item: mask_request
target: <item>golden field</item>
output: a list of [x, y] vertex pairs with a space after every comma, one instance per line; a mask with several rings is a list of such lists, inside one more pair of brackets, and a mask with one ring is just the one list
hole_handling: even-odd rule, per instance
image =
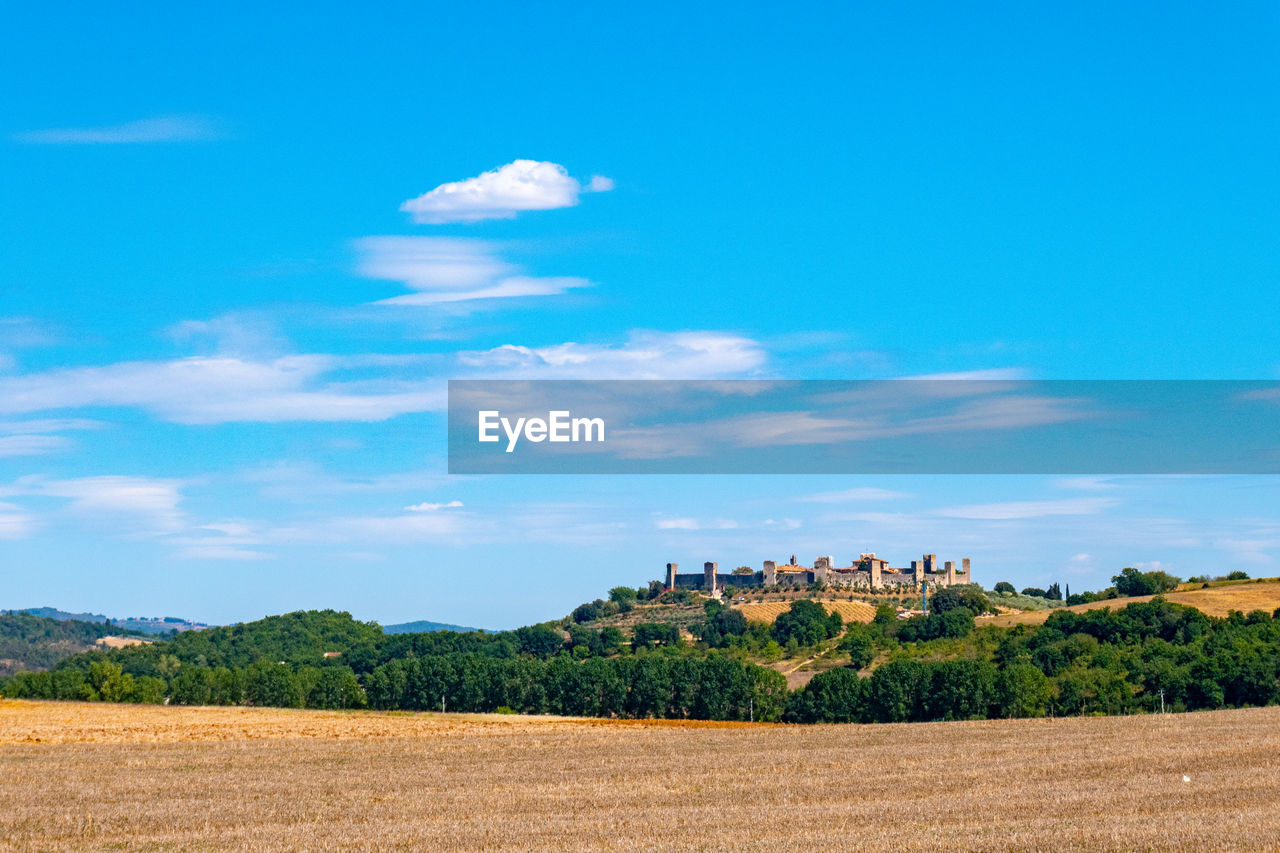
[[1280, 707], [1162, 716], [869, 726], [793, 726], [636, 722], [461, 715], [346, 713], [239, 708], [217, 709], [3, 701], [0, 709], [0, 848], [51, 850], [780, 850], [1211, 850], [1280, 849]]
[[[845, 623], [854, 622], [870, 623], [875, 616], [875, 606], [862, 601], [815, 600], [830, 612], [838, 612]], [[734, 608], [741, 610], [748, 620], [772, 624], [780, 614], [788, 611], [791, 606], [791, 601], [765, 601], [733, 604]]]
[[[1162, 596], [1170, 601], [1194, 607], [1211, 616], [1224, 617], [1234, 609], [1245, 613], [1260, 609], [1270, 613], [1280, 606], [1280, 579], [1267, 579], [1261, 582], [1234, 583], [1202, 588], [1181, 589], [1166, 593]], [[1020, 624], [1035, 625], [1043, 623], [1054, 610], [1036, 611], [1013, 611], [996, 616], [979, 618], [978, 623], [1005, 626]], [[1078, 612], [1101, 608], [1122, 608], [1133, 602], [1150, 601], [1152, 595], [1095, 602], [1058, 609]]]

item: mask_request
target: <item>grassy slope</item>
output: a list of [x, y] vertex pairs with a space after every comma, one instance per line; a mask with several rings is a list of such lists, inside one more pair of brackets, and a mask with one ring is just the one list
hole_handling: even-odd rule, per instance
[[[1177, 590], [1163, 595], [1170, 601], [1194, 607], [1212, 616], [1224, 617], [1232, 610], [1247, 612], [1260, 609], [1270, 613], [1280, 606], [1280, 579], [1273, 578], [1256, 581], [1219, 583], [1205, 589], [1185, 584]], [[980, 619], [979, 624], [1010, 626], [1018, 624], [1036, 625], [1044, 622], [1053, 611], [1018, 611]], [[1118, 609], [1135, 602], [1149, 601], [1153, 596], [1122, 598], [1060, 608], [1078, 612], [1100, 608]]]

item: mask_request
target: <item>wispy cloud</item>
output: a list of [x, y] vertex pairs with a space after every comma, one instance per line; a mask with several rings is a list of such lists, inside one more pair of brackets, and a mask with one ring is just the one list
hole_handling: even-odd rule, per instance
[[[209, 424], [236, 422], [375, 422], [405, 414], [445, 410], [447, 395], [445, 376], [486, 378], [705, 379], [741, 376], [763, 366], [767, 355], [752, 339], [714, 331], [665, 332], [635, 331], [620, 343], [590, 344], [567, 343], [544, 347], [513, 345], [447, 355], [354, 355], [298, 354], [267, 358], [240, 356], [199, 356], [162, 361], [123, 362], [15, 375], [0, 375], [0, 416], [90, 408], [132, 407], [176, 423]], [[96, 423], [82, 419], [56, 420], [0, 423], [0, 434], [49, 434]], [[13, 440], [8, 455], [58, 449], [58, 441]]]
[[949, 507], [936, 510], [935, 515], [950, 518], [980, 520], [1005, 520], [1038, 518], [1052, 516], [1094, 515], [1117, 505], [1119, 501], [1112, 498], [1075, 498], [1077, 499], [1002, 502]]
[[72, 441], [62, 436], [54, 435], [24, 434], [18, 435], [0, 436], [0, 458], [42, 455], [66, 449], [73, 445]]
[[450, 238], [408, 237], [381, 236], [361, 239], [354, 244], [361, 256], [357, 268], [360, 275], [370, 278], [402, 282], [415, 292], [378, 301], [382, 305], [419, 306], [561, 294], [570, 289], [590, 286], [591, 282], [584, 278], [565, 276], [541, 277], [527, 275], [519, 267], [504, 260], [498, 254], [498, 247], [486, 241]]
[[426, 502], [404, 507], [405, 511], [416, 512], [431, 512], [449, 508], [461, 508], [464, 504], [458, 500], [453, 500], [443, 503], [436, 503]]
[[660, 518], [655, 521], [656, 528], [660, 530], [686, 530], [690, 531], [709, 530], [737, 530], [740, 525], [735, 521], [728, 519], [719, 519], [703, 520], [687, 517], [675, 517], [673, 518]]
[[0, 486], [0, 495], [15, 496], [29, 496], [64, 499], [67, 512], [92, 524], [107, 524], [115, 532], [130, 535], [159, 536], [179, 530], [185, 523], [180, 507], [182, 482], [175, 480], [139, 476], [107, 475], [66, 479], [59, 479], [33, 475], [20, 478], [8, 486]]
[[0, 503], [0, 540], [17, 540], [25, 538], [33, 532], [35, 526], [33, 517], [19, 506], [9, 503]]
[[397, 472], [363, 476], [334, 474], [323, 469], [313, 462], [284, 461], [245, 470], [239, 474], [239, 478], [255, 486], [260, 495], [273, 501], [312, 503], [337, 498], [345, 499], [357, 495], [371, 495], [400, 492], [420, 494], [425, 488], [444, 485], [447, 478], [438, 469]]
[[839, 503], [859, 501], [876, 501], [900, 499], [910, 497], [908, 493], [872, 487], [859, 487], [844, 490], [824, 492], [798, 497], [797, 500], [808, 502], [831, 503]]
[[191, 358], [168, 361], [119, 363], [100, 367], [75, 368], [14, 377], [0, 377], [0, 413], [17, 413], [88, 407], [142, 407], [166, 419], [184, 423], [323, 421], [377, 421], [405, 413], [443, 408], [444, 390], [442, 383], [421, 381], [342, 382], [324, 381], [332, 372], [361, 365], [359, 358], [318, 355], [294, 355], [267, 361], [254, 361], [238, 358]]
[[941, 381], [1006, 381], [1025, 380], [1030, 378], [1030, 371], [1020, 367], [1010, 367], [1008, 368], [998, 368], [916, 375], [903, 378], [912, 380]]
[[569, 175], [564, 166], [550, 162], [519, 159], [511, 163], [466, 180], [444, 183], [422, 195], [404, 202], [399, 209], [410, 214], [414, 222], [425, 224], [437, 224], [513, 218], [521, 211], [556, 209], [575, 206], [581, 193], [610, 191], [614, 185], [612, 180], [601, 176], [594, 176], [585, 187]]
[[208, 141], [224, 138], [226, 134], [216, 121], [201, 116], [166, 116], [132, 121], [116, 125], [43, 129], [20, 132], [12, 137], [20, 143], [64, 145], [127, 144]]
[[1077, 477], [1058, 478], [1052, 482], [1059, 488], [1078, 491], [1102, 491], [1116, 489], [1118, 485], [1113, 478], [1097, 476], [1081, 476]]
[[729, 333], [712, 331], [662, 332], [636, 330], [629, 334], [627, 341], [617, 344], [584, 344], [573, 342], [543, 347], [507, 345], [488, 350], [458, 353], [460, 365], [477, 369], [488, 378], [656, 379], [714, 379], [747, 375], [763, 367], [768, 357], [758, 341]]
[[98, 421], [83, 419], [67, 418], [0, 422], [0, 457], [35, 456], [64, 450], [73, 446], [75, 442], [59, 433], [75, 430], [95, 429], [101, 425]]

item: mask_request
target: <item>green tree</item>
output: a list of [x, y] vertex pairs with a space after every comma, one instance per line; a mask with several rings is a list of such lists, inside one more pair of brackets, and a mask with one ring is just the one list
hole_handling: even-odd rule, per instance
[[833, 612], [829, 614], [820, 604], [805, 598], [792, 602], [790, 609], [777, 617], [771, 631], [772, 637], [782, 643], [787, 643], [793, 639], [800, 646], [811, 646], [823, 640], [836, 636], [842, 628], [842, 620], [838, 613]]
[[365, 694], [351, 668], [346, 666], [328, 666], [321, 669], [318, 678], [308, 693], [306, 703], [308, 707], [322, 709], [362, 708], [366, 702]]
[[262, 661], [249, 668], [246, 674], [245, 697], [249, 703], [256, 706], [295, 708], [304, 706], [304, 694], [300, 683], [289, 666], [285, 664]]
[[1043, 717], [1047, 711], [1052, 689], [1049, 680], [1039, 668], [1026, 663], [1015, 663], [1001, 669], [996, 676], [995, 693], [997, 712], [1002, 718]]
[[133, 688], [133, 675], [124, 672], [119, 664], [103, 660], [97, 660], [90, 663], [88, 682], [97, 698], [106, 702], [122, 702], [127, 700]]
[[1012, 594], [1016, 593], [1016, 589], [1013, 584], [1006, 581], [996, 582], [993, 590], [998, 593], [1008, 594]]
[[670, 623], [650, 623], [640, 623], [635, 626], [633, 636], [633, 648], [649, 648], [659, 645], [674, 646], [679, 644], [679, 632], [676, 626]]
[[851, 665], [857, 670], [863, 669], [871, 663], [875, 655], [874, 639], [871, 629], [858, 623], [852, 623], [849, 628], [841, 645], [849, 651]]
[[541, 658], [549, 657], [562, 649], [564, 645], [564, 639], [562, 633], [557, 629], [547, 624], [519, 627], [515, 632], [518, 650], [522, 653]]
[[167, 684], [163, 679], [151, 676], [141, 676], [133, 679], [132, 689], [128, 697], [128, 701], [145, 704], [159, 704], [163, 702], [167, 688]]

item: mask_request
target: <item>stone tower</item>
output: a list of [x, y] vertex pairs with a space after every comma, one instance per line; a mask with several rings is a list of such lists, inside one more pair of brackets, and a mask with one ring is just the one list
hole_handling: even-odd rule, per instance
[[828, 578], [828, 574], [831, 567], [832, 557], [828, 556], [819, 556], [814, 559], [813, 576], [814, 583], [825, 583]]
[[763, 585], [770, 586], [776, 585], [777, 581], [777, 575], [776, 562], [771, 560], [766, 560], [763, 564]]
[[703, 591], [711, 596], [717, 591], [716, 580], [718, 565], [716, 562], [704, 562], [704, 578]]
[[944, 563], [945, 577], [945, 582], [948, 586], [956, 584], [955, 565], [954, 561], [947, 561]]
[[674, 589], [676, 585], [676, 576], [678, 572], [678, 563], [671, 562], [666, 564], [667, 575], [666, 578], [666, 588], [670, 589]]

